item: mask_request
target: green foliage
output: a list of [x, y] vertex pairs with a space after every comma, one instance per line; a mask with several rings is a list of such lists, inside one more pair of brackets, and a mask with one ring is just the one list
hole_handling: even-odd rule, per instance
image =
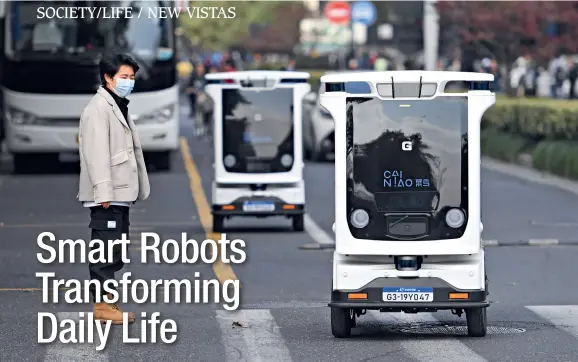
[[519, 135], [534, 141], [547, 140], [578, 140], [578, 101], [522, 98], [518, 99], [504, 97], [497, 100], [496, 104], [492, 107], [484, 114], [482, 126], [485, 128], [494, 128], [506, 132]]
[[520, 153], [530, 150], [532, 158], [532, 166], [537, 169], [568, 178], [578, 179], [578, 102], [571, 100], [561, 100], [530, 98], [512, 98], [500, 97], [494, 106], [484, 113], [482, 125], [482, 151], [491, 157], [510, 162], [516, 162]]
[[279, 2], [267, 1], [191, 1], [190, 7], [213, 7], [234, 8], [236, 16], [233, 18], [213, 18], [209, 17], [205, 19], [190, 17], [186, 11], [182, 12], [179, 18], [180, 26], [183, 30], [185, 35], [191, 40], [193, 44], [202, 48], [220, 51], [227, 50], [230, 46], [234, 45], [249, 34], [249, 25], [253, 23], [269, 23], [272, 19], [273, 9], [279, 5]]
[[311, 76], [309, 80], [310, 85], [311, 83], [312, 90], [317, 90], [319, 86], [321, 76], [326, 72], [322, 71], [307, 71], [309, 72]]
[[517, 162], [519, 156], [528, 146], [529, 142], [520, 136], [508, 134], [495, 129], [486, 129], [482, 131], [480, 140], [482, 153], [493, 158], [509, 162]]
[[543, 141], [536, 146], [532, 154], [533, 167], [537, 169], [568, 178], [578, 179], [578, 143], [565, 141]]
[[251, 67], [250, 70], [281, 70], [282, 66], [283, 67], [287, 65], [283, 63], [267, 63], [263, 64], [258, 65], [260, 66]]

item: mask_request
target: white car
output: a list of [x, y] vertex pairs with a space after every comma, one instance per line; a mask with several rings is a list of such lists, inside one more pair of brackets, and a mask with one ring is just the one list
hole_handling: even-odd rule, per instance
[[[334, 121], [330, 113], [319, 104], [320, 97], [325, 91], [325, 84], [322, 81], [317, 91], [313, 91], [307, 94], [303, 99], [303, 129], [304, 149], [306, 158], [313, 161], [334, 161], [335, 154], [334, 141]], [[348, 70], [346, 71], [333, 71], [327, 72], [323, 75], [370, 72], [366, 70]], [[353, 89], [349, 92], [357, 93]]]
[[313, 91], [307, 94], [303, 100], [303, 133], [305, 154], [307, 159], [315, 161], [325, 161], [334, 159], [334, 122], [330, 114], [318, 102], [319, 96], [324, 92], [325, 84], [321, 83], [317, 92]]

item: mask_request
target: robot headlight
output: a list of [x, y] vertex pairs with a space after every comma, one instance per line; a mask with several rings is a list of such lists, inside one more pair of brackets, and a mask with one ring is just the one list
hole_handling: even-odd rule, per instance
[[293, 162], [293, 158], [292, 156], [288, 154], [284, 154], [280, 159], [282, 166], [287, 168], [291, 166]]
[[350, 221], [353, 226], [360, 229], [366, 227], [369, 223], [370, 220], [368, 212], [362, 209], [356, 209], [351, 213], [350, 217]]
[[236, 159], [234, 155], [230, 154], [229, 154], [225, 156], [223, 160], [225, 166], [229, 168], [233, 167], [236, 163], [237, 160]]
[[463, 211], [459, 209], [455, 208], [453, 208], [448, 211], [445, 218], [446, 224], [452, 228], [459, 228], [464, 224], [465, 220], [465, 215]]

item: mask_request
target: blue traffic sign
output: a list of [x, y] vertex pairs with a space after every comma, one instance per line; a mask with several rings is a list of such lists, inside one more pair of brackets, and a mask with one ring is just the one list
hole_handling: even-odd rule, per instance
[[376, 19], [376, 9], [371, 1], [357, 1], [353, 3], [351, 10], [351, 21], [368, 26], [372, 26]]

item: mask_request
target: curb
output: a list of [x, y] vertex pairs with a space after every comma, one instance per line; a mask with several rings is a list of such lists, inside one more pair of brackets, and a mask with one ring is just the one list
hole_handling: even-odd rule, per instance
[[508, 247], [531, 246], [539, 247], [550, 246], [578, 246], [578, 240], [569, 240], [547, 239], [531, 239], [526, 241], [522, 240], [516, 241], [503, 242], [496, 240], [483, 240], [483, 247]]
[[[529, 239], [531, 240], [523, 241], [524, 240], [503, 242], [496, 240], [483, 240], [482, 243], [484, 247], [527, 247], [532, 246], [536, 247], [555, 246], [578, 246], [578, 240], [569, 240], [547, 239]], [[335, 244], [329, 244], [312, 243], [299, 246], [299, 250], [335, 250]]]
[[331, 250], [335, 249], [335, 244], [329, 244], [313, 243], [309, 243], [311, 244], [306, 244], [299, 246], [300, 251], [301, 250]]

